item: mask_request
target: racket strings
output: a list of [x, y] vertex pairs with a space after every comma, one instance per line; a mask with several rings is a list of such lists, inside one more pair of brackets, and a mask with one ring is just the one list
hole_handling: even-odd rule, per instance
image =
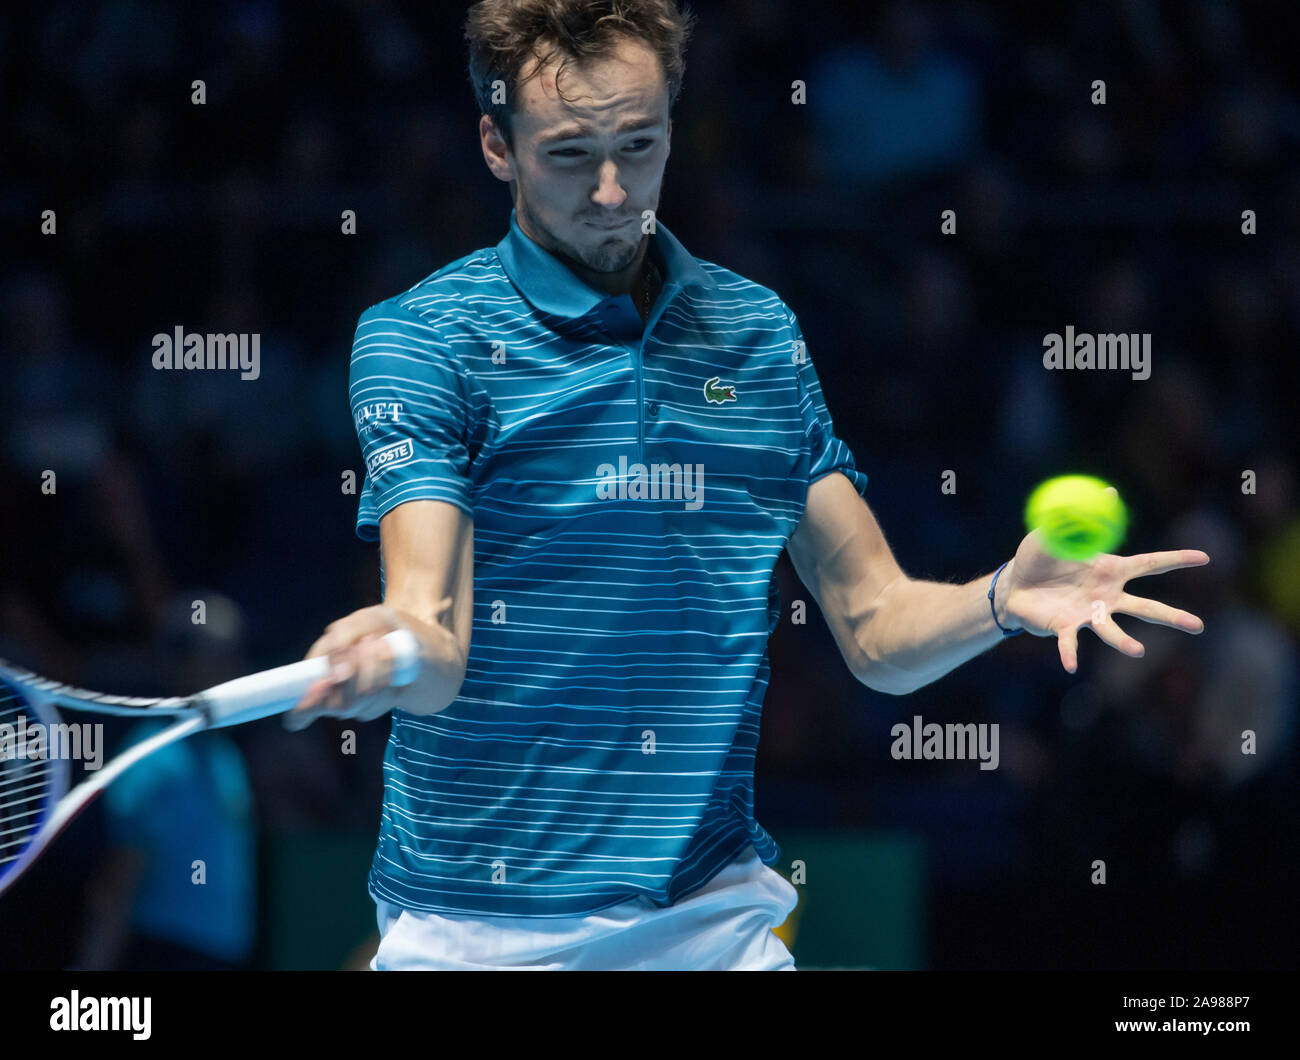
[[9, 863], [15, 862], [24, 852], [50, 812], [57, 764], [43, 755], [30, 754], [31, 747], [25, 746], [28, 733], [38, 729], [40, 722], [10, 688], [0, 681], [0, 876]]

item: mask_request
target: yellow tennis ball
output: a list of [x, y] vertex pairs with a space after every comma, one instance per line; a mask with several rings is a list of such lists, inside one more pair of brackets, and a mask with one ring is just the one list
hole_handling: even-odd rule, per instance
[[1083, 475], [1066, 475], [1047, 480], [1037, 487], [1030, 496], [1025, 511], [1026, 526], [1031, 531], [1036, 529], [1040, 532], [1044, 550], [1059, 560], [1086, 561], [1100, 553], [1109, 552], [1122, 541], [1127, 526], [1127, 512], [1117, 493], [1109, 492], [1107, 483], [1095, 477]]

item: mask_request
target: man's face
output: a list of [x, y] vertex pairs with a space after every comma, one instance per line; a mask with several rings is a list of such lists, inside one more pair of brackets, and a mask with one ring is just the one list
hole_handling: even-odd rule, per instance
[[510, 152], [485, 116], [479, 125], [489, 166], [499, 178], [515, 182], [517, 216], [522, 230], [538, 244], [597, 274], [620, 274], [636, 261], [642, 238], [641, 211], [657, 209], [670, 135], [667, 90], [658, 58], [650, 48], [637, 40], [623, 39], [609, 58], [580, 65], [570, 61], [560, 82], [567, 102], [557, 94], [555, 64], [522, 85], [511, 120], [515, 149]]

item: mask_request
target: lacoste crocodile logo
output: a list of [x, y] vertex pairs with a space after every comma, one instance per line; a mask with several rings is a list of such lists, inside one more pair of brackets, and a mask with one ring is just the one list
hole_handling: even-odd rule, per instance
[[704, 383], [703, 391], [707, 402], [721, 404], [730, 401], [736, 401], [737, 397], [734, 385], [730, 384], [722, 385], [719, 377], [712, 377]]

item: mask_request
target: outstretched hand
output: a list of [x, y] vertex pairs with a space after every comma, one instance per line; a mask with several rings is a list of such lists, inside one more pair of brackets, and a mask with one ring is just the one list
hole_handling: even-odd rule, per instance
[[1113, 615], [1122, 614], [1198, 635], [1205, 627], [1197, 615], [1124, 591], [1130, 579], [1206, 564], [1211, 558], [1200, 550], [1176, 550], [1124, 556], [1103, 553], [1084, 563], [1056, 559], [1043, 550], [1041, 533], [1035, 530], [1023, 539], [1014, 558], [998, 580], [995, 603], [1001, 624], [1008, 628], [1019, 627], [1036, 636], [1056, 636], [1062, 665], [1069, 674], [1077, 671], [1077, 630], [1089, 626], [1101, 640], [1130, 657], [1141, 658], [1145, 647], [1116, 623]]

